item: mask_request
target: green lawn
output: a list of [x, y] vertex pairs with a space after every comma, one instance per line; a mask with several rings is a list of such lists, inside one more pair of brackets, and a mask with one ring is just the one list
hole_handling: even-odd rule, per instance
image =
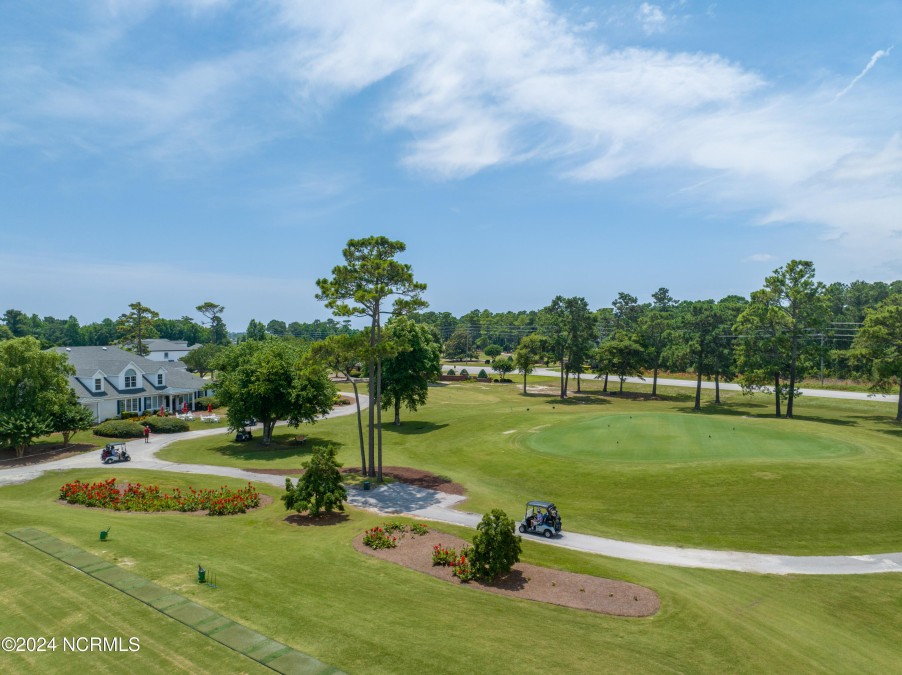
[[[649, 586], [662, 597], [662, 611], [647, 619], [616, 618], [487, 594], [449, 584], [354, 552], [351, 538], [382, 519], [354, 510], [346, 522], [332, 526], [300, 527], [287, 523], [280, 503], [240, 516], [219, 518], [182, 514], [135, 514], [93, 511], [56, 504], [56, 490], [64, 481], [101, 479], [107, 472], [73, 471], [45, 475], [27, 484], [0, 488], [3, 530], [34, 526], [181, 594], [255, 630], [347, 671], [458, 673], [477, 669], [489, 673], [576, 672], [788, 672], [792, 671], [889, 672], [899, 670], [902, 615], [898, 575], [783, 577], [674, 568], [627, 562], [524, 542], [525, 561]], [[68, 654], [0, 655], [0, 669], [12, 672], [260, 672], [258, 665], [4, 534], [0, 557], [6, 571], [0, 584], [0, 635], [109, 635], [141, 638], [141, 651], [133, 654]], [[223, 484], [222, 477], [182, 476], [133, 470], [116, 477], [171, 486], [211, 487]], [[195, 584], [197, 563], [217, 573], [218, 590]], [[101, 544], [96, 533], [111, 524], [111, 539]], [[473, 532], [448, 526], [446, 530], [469, 538]], [[276, 498], [278, 489], [260, 486]]]
[[[528, 499], [551, 499], [559, 505], [567, 529], [627, 540], [696, 547], [795, 554], [863, 554], [902, 550], [902, 428], [892, 422], [895, 404], [799, 397], [795, 420], [774, 420], [769, 397], [723, 393], [723, 406], [707, 402], [702, 413], [692, 412], [692, 393], [678, 388], [658, 388], [665, 401], [641, 401], [598, 396], [598, 381], [584, 381], [585, 397], [562, 402], [551, 395], [520, 396], [520, 385], [451, 385], [431, 388], [429, 404], [416, 413], [402, 413], [402, 427], [384, 426], [384, 464], [421, 467], [463, 483], [471, 497], [462, 508], [482, 512], [497, 506], [516, 514]], [[275, 468], [297, 468], [317, 443], [338, 443], [340, 459], [346, 466], [359, 463], [355, 418], [350, 416], [306, 426], [300, 431], [311, 439], [307, 447], [270, 450], [255, 444], [235, 444], [223, 436], [182, 442], [163, 451], [163, 458], [180, 462]], [[530, 382], [555, 387], [553, 378], [532, 378]], [[649, 392], [650, 385], [627, 385], [627, 390]], [[286, 439], [298, 430], [276, 432]]]

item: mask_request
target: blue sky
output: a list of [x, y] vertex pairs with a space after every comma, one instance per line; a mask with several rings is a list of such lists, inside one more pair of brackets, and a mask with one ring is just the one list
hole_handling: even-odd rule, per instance
[[120, 314], [136, 299], [168, 316], [195, 315], [194, 306], [209, 299], [225, 305], [228, 327], [241, 330], [250, 319], [311, 320], [329, 315], [314, 298], [316, 278], [329, 275], [347, 239], [380, 233], [404, 241], [417, 278], [428, 283], [427, 298], [435, 310], [540, 308], [556, 294], [584, 296], [598, 308], [625, 290], [646, 300], [660, 285], [687, 299], [750, 293], [773, 268], [793, 258], [813, 259], [823, 281], [902, 279], [902, 2], [493, 2], [489, 0], [357, 2], [87, 0], [69, 3], [5, 3], [0, 28], [0, 311], [7, 308], [90, 321]]

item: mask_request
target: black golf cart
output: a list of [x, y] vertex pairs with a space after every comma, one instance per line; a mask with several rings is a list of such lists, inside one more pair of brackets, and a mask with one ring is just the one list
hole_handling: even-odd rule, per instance
[[547, 538], [552, 538], [562, 530], [561, 518], [554, 503], [543, 501], [529, 501], [526, 506], [526, 513], [518, 528], [520, 533], [541, 534]]

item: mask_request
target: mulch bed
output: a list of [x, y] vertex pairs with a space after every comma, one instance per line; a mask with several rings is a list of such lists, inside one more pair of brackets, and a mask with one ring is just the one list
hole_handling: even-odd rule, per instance
[[[660, 608], [660, 599], [654, 591], [635, 584], [537, 566], [518, 562], [508, 574], [499, 576], [492, 584], [474, 581], [464, 584], [482, 591], [582, 610], [623, 617], [644, 617], [654, 615]], [[363, 533], [353, 539], [353, 546], [358, 552], [397, 564], [451, 583], [463, 584], [458, 578], [453, 576], [451, 567], [432, 565], [431, 558], [434, 545], [459, 549], [469, 543], [446, 533], [431, 530], [427, 535], [413, 536], [408, 532], [398, 540], [397, 548], [374, 550], [362, 544]]]
[[[435, 474], [431, 472], [408, 467], [384, 466], [382, 471], [383, 475], [404, 483], [418, 487], [426, 488], [454, 495], [466, 495], [466, 491], [462, 485], [453, 482], [449, 479]], [[246, 468], [245, 470], [250, 472], [273, 475], [294, 476], [303, 475], [304, 469], [272, 469]], [[346, 474], [360, 473], [358, 467], [345, 467], [341, 469], [341, 473]]]
[[66, 446], [59, 444], [44, 444], [29, 446], [23, 458], [17, 458], [14, 449], [8, 448], [0, 449], [0, 470], [11, 468], [38, 464], [62, 459], [89, 451], [98, 447], [91, 443], [79, 443]]
[[[164, 511], [119, 511], [102, 507], [94, 507], [81, 504], [73, 504], [61, 499], [56, 499], [56, 503], [75, 508], [110, 512], [120, 514], [164, 514], [207, 515], [209, 510], [185, 511], [178, 511], [174, 510]], [[266, 507], [274, 503], [274, 498], [268, 495], [260, 493], [259, 498], [259, 506], [247, 509], [245, 513], [249, 513], [256, 510]], [[126, 486], [117, 486], [120, 490]], [[232, 515], [243, 515], [241, 514], [229, 514]]]

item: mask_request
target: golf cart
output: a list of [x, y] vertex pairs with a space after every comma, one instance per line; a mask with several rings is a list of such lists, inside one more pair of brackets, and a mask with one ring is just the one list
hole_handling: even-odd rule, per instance
[[520, 533], [541, 534], [547, 538], [551, 538], [561, 532], [561, 519], [556, 507], [553, 503], [544, 501], [529, 501], [526, 506], [526, 513], [518, 528]]
[[109, 464], [126, 461], [130, 461], [130, 456], [127, 451], [125, 442], [113, 442], [106, 444], [101, 453], [101, 461], [105, 464]]
[[235, 442], [244, 442], [252, 440], [252, 431], [247, 428], [243, 428], [238, 430], [235, 436]]

